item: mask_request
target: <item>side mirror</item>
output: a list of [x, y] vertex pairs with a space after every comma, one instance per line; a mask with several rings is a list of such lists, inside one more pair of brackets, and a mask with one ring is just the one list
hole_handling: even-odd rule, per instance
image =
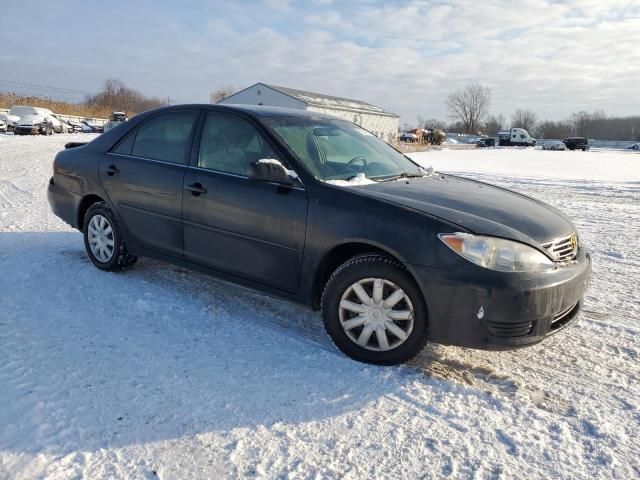
[[261, 159], [250, 164], [248, 175], [250, 179], [259, 181], [272, 182], [287, 185], [293, 185], [297, 176], [294, 172], [287, 170], [283, 164], [279, 160], [273, 159]]

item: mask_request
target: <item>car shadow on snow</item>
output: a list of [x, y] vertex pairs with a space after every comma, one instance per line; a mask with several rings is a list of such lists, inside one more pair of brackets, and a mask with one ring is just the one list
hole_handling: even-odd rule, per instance
[[45, 451], [56, 455], [163, 440], [242, 427], [305, 422], [337, 417], [402, 389], [403, 385], [420, 377], [415, 369], [403, 367], [388, 369], [359, 364], [341, 355], [327, 340], [318, 314], [288, 302], [274, 299], [211, 277], [145, 258], [127, 273], [108, 273], [96, 270], [84, 254], [81, 234], [69, 232], [25, 233], [0, 233], [0, 292], [0, 347], [1, 413], [0, 449], [32, 453]]

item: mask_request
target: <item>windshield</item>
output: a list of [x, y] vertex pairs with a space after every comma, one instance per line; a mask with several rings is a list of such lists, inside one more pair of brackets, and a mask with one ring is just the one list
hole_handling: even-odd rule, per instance
[[363, 175], [372, 180], [381, 181], [406, 176], [423, 176], [426, 171], [374, 135], [352, 123], [339, 120], [304, 118], [276, 118], [264, 120], [301, 160], [306, 168], [315, 176], [322, 180], [350, 180]]

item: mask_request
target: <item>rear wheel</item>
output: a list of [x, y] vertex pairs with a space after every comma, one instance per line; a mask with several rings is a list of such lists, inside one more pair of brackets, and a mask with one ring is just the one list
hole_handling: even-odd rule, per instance
[[345, 354], [358, 361], [382, 365], [393, 365], [408, 361], [423, 349], [427, 340], [427, 313], [421, 293], [411, 276], [400, 263], [384, 255], [372, 254], [356, 257], [346, 262], [333, 273], [325, 287], [322, 298], [322, 314], [325, 327], [334, 344]]
[[111, 271], [119, 271], [129, 268], [137, 261], [137, 257], [128, 254], [118, 225], [115, 216], [105, 202], [96, 202], [87, 211], [84, 218], [83, 229], [85, 247], [88, 255], [94, 265], [102, 270]]

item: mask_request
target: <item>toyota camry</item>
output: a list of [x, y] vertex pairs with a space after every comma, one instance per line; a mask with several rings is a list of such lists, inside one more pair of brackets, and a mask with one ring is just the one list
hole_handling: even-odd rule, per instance
[[153, 257], [211, 274], [321, 310], [327, 333], [342, 352], [359, 361], [388, 365], [408, 361], [430, 342], [484, 349], [509, 349], [536, 344], [576, 319], [591, 272], [591, 256], [581, 243], [575, 225], [562, 212], [542, 202], [496, 186], [425, 169], [371, 133], [350, 122], [311, 112], [270, 107], [227, 105], [181, 105], [158, 109], [135, 116], [84, 145], [74, 142], [56, 156], [47, 196], [55, 214], [83, 233], [87, 255], [98, 269], [117, 272], [133, 266], [139, 256]]

